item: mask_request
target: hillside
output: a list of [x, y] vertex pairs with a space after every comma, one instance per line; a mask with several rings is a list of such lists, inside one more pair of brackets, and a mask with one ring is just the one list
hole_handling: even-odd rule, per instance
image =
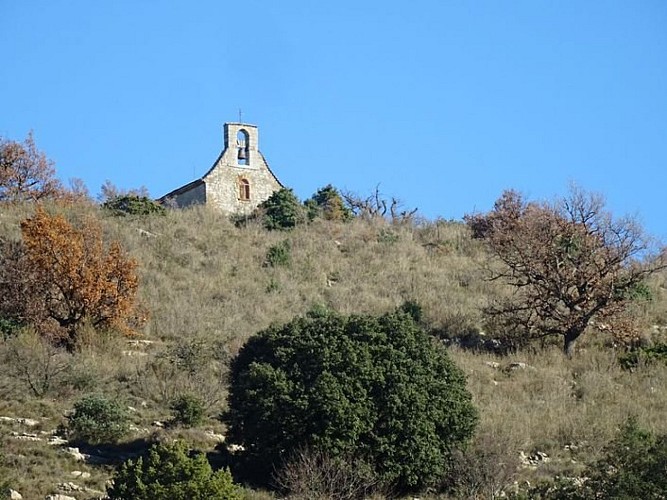
[[[0, 375], [0, 416], [35, 419], [34, 427], [15, 421], [0, 422], [3, 455], [0, 467], [10, 486], [29, 499], [67, 490], [63, 483], [73, 482], [82, 488], [66, 493], [80, 499], [98, 498], [112, 472], [109, 463], [143, 448], [147, 441], [180, 435], [197, 448], [212, 452], [226, 431], [217, 417], [225, 407], [227, 363], [250, 336], [274, 323], [282, 324], [313, 309], [325, 308], [344, 313], [381, 314], [411, 300], [423, 307], [423, 324], [439, 341], [448, 343], [452, 359], [465, 373], [482, 418], [471, 450], [460, 459], [459, 467], [483, 488], [479, 498], [490, 498], [496, 490], [529, 481], [576, 473], [584, 463], [597, 457], [628, 416], [635, 415], [641, 425], [656, 432], [667, 433], [667, 367], [663, 364], [641, 364], [631, 371], [621, 369], [619, 357], [624, 351], [597, 329], [586, 333], [574, 358], [565, 359], [559, 346], [546, 344], [503, 356], [459, 347], [460, 338], [490, 338], [479, 309], [492, 297], [509, 292], [501, 283], [486, 281], [480, 268], [490, 258], [462, 223], [447, 221], [393, 224], [381, 219], [336, 222], [318, 219], [288, 232], [266, 230], [256, 221], [237, 228], [228, 218], [203, 208], [167, 212], [167, 216], [113, 217], [93, 205], [63, 209], [72, 221], [90, 215], [100, 220], [106, 240], [117, 240], [139, 263], [141, 301], [148, 313], [147, 323], [136, 337], [125, 338], [109, 333], [89, 332], [85, 344], [75, 354], [58, 350], [32, 336], [7, 337], [0, 347], [4, 369]], [[79, 462], [61, 446], [45, 443], [76, 401], [89, 394], [113, 395], [132, 408], [133, 435], [117, 446], [80, 449], [95, 458]], [[667, 333], [667, 275], [663, 273], [650, 281], [653, 300], [643, 307], [644, 338], [657, 340]], [[164, 428], [174, 397], [184, 394], [194, 395], [206, 404], [206, 420], [194, 429]], [[19, 239], [19, 222], [32, 214], [32, 206], [4, 206], [0, 213], [0, 239]], [[270, 493], [248, 491], [249, 498], [271, 498]], [[90, 478], [71, 474], [75, 470], [90, 473]]]

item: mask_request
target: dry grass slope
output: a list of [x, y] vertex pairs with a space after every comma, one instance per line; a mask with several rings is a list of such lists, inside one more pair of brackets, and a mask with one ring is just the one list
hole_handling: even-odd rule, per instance
[[[0, 415], [36, 418], [45, 432], [56, 429], [76, 399], [95, 392], [117, 397], [133, 408], [134, 435], [122, 444], [129, 449], [144, 439], [163, 438], [165, 434], [180, 434], [204, 449], [213, 449], [217, 442], [209, 431], [225, 432], [215, 417], [225, 408], [226, 362], [250, 336], [274, 322], [282, 323], [315, 307], [327, 307], [343, 313], [382, 313], [412, 299], [423, 306], [424, 323], [440, 335], [453, 336], [468, 330], [484, 330], [479, 308], [496, 294], [508, 293], [498, 284], [485, 282], [479, 266], [487, 257], [462, 224], [441, 221], [414, 225], [393, 225], [381, 220], [344, 223], [320, 220], [288, 232], [268, 232], [256, 223], [237, 228], [227, 218], [203, 208], [169, 212], [167, 216], [113, 218], [91, 206], [66, 209], [73, 220], [92, 213], [101, 219], [106, 238], [119, 240], [139, 264], [141, 297], [151, 314], [145, 329], [137, 339], [150, 342], [133, 344], [110, 333], [90, 332], [82, 349], [75, 355], [54, 351], [29, 334], [0, 343], [4, 369], [0, 375]], [[495, 479], [481, 489], [471, 486], [468, 494], [490, 499], [494, 490], [513, 482], [571, 473], [586, 460], [596, 456], [628, 415], [637, 415], [640, 424], [659, 432], [667, 432], [667, 367], [660, 365], [639, 366], [634, 372], [622, 371], [616, 359], [619, 353], [601, 333], [588, 332], [575, 359], [565, 360], [559, 349], [549, 346], [503, 357], [451, 348], [453, 359], [464, 369], [482, 417], [472, 459], [478, 475], [486, 473]], [[23, 430], [0, 423], [4, 462], [0, 467], [25, 498], [42, 498], [62, 482], [71, 480], [71, 469], [90, 471], [93, 476], [85, 484], [98, 491], [111, 474], [108, 466], [79, 465], [60, 449], [37, 442], [17, 440], [11, 433]], [[205, 425], [195, 430], [161, 429], [151, 423], [169, 420], [169, 402], [180, 394], [193, 394], [205, 403], [208, 418]], [[667, 324], [666, 274], [652, 278], [653, 302], [644, 308], [647, 338], [657, 334], [651, 326]], [[3, 206], [0, 210], [0, 238], [19, 239], [19, 221], [33, 213], [30, 206]], [[267, 265], [270, 247], [289, 241], [289, 262], [285, 265]], [[525, 468], [519, 464], [520, 451], [529, 456], [540, 450], [550, 458]], [[34, 394], [28, 381], [49, 379], [41, 394]], [[94, 493], [74, 492], [76, 498], [92, 498]], [[501, 463], [514, 464], [503, 471]]]

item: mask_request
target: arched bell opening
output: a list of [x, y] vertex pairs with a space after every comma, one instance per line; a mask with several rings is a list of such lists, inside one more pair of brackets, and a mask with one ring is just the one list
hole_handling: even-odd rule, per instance
[[249, 133], [245, 130], [241, 129], [237, 134], [237, 164], [246, 166], [249, 165]]

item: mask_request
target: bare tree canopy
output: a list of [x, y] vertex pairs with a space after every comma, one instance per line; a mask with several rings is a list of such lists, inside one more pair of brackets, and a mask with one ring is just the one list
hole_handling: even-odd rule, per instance
[[388, 217], [394, 223], [412, 221], [418, 209], [406, 210], [402, 209], [402, 202], [396, 198], [392, 197], [390, 202], [379, 192], [379, 186], [376, 186], [375, 191], [365, 198], [354, 193], [345, 191], [341, 195], [347, 208], [356, 216], [369, 219]]
[[635, 219], [629, 217], [614, 219], [606, 209], [602, 197], [573, 188], [567, 196], [554, 202], [527, 202], [515, 191], [505, 191], [488, 214], [466, 215], [465, 219], [475, 238], [483, 239], [492, 253], [503, 265], [492, 273], [492, 279], [502, 279], [513, 287], [512, 295], [491, 305], [486, 311], [503, 327], [519, 336], [530, 338], [552, 335], [563, 336], [565, 354], [572, 356], [575, 343], [593, 320], [618, 316], [624, 312], [628, 304], [649, 275], [665, 267], [665, 259]]
[[22, 143], [0, 137], [0, 201], [35, 201], [46, 198], [62, 197], [64, 190], [59, 180], [55, 178], [55, 171], [53, 162], [47, 158], [45, 154], [37, 149], [31, 131]]

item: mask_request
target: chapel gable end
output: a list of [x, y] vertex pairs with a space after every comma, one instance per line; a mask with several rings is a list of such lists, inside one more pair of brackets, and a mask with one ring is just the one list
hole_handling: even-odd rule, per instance
[[[159, 201], [169, 201], [171, 205], [181, 207], [197, 204], [205, 204], [224, 213], [233, 214], [248, 214], [283, 186], [272, 171], [259, 149], [259, 136], [257, 126], [245, 123], [224, 123], [223, 150], [207, 173], [201, 178], [177, 189], [162, 197]], [[193, 192], [196, 186], [197, 192]]]

